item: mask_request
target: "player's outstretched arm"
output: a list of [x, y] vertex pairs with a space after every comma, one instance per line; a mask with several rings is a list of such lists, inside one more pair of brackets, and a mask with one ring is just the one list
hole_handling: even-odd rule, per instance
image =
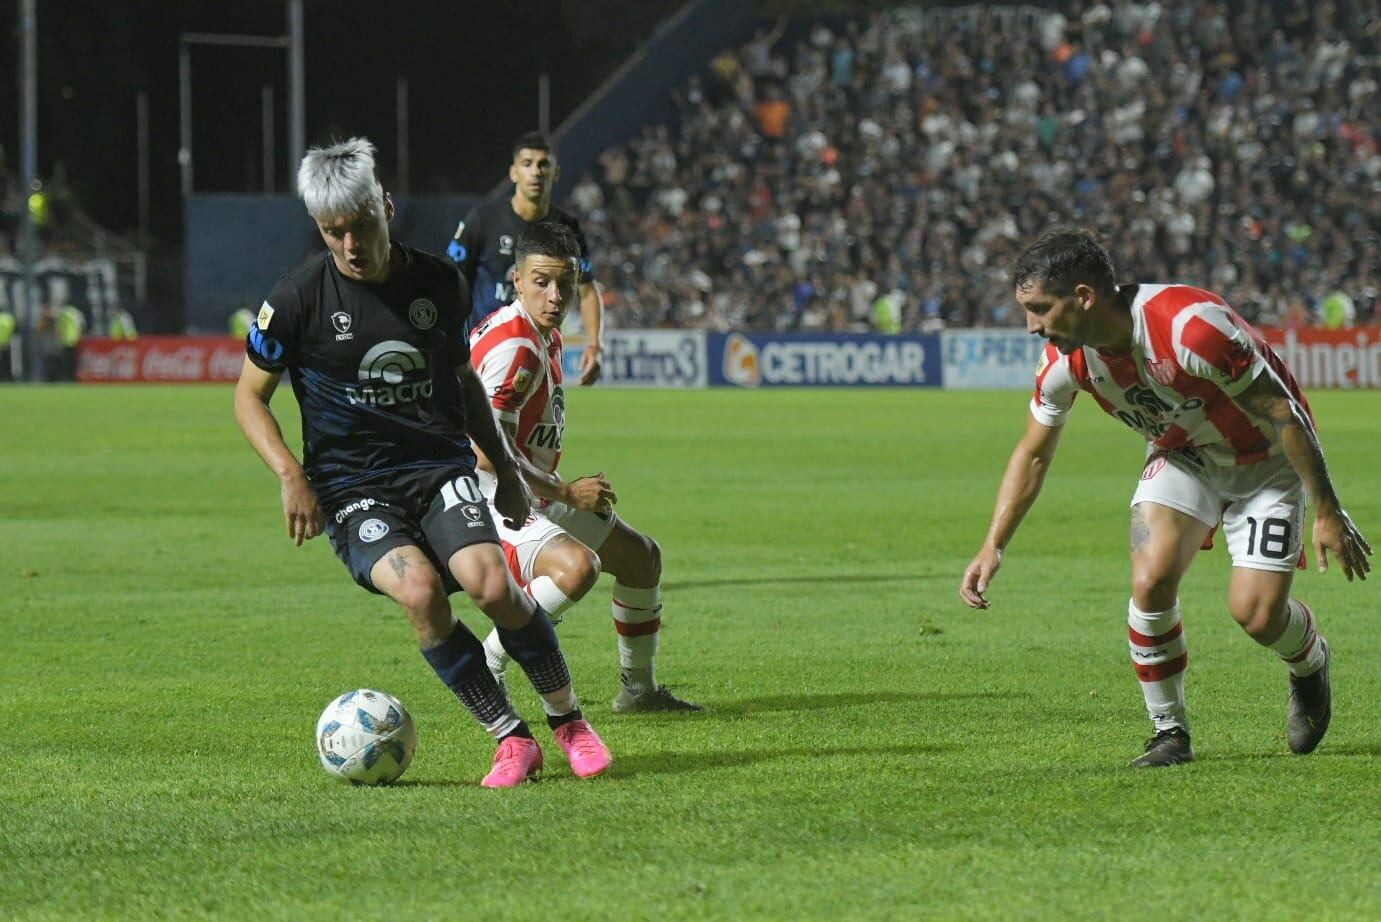
[[497, 428], [484, 387], [471, 364], [467, 363], [456, 370], [461, 386], [469, 434], [477, 449], [483, 454], [496, 479], [495, 508], [504, 518], [505, 524], [512, 529], [520, 528], [529, 515], [531, 507], [531, 494], [521, 474], [521, 470], [505, 436]]
[[593, 385], [599, 379], [602, 368], [603, 341], [602, 336], [603, 312], [603, 303], [602, 294], [598, 283], [591, 281], [584, 281], [580, 286], [580, 308], [582, 323], [587, 339], [587, 344], [582, 353], [580, 371], [580, 385]]
[[1062, 428], [1045, 426], [1028, 415], [1027, 429], [1012, 453], [1001, 483], [988, 533], [983, 546], [965, 570], [959, 592], [961, 599], [972, 608], [985, 609], [990, 605], [986, 593], [1001, 564], [1003, 551], [1014, 535], [1020, 523], [1037, 498], [1057, 448]]
[[1355, 576], [1364, 580], [1371, 568], [1369, 558], [1373, 550], [1341, 505], [1329, 474], [1323, 452], [1311, 419], [1305, 409], [1284, 387], [1274, 374], [1267, 372], [1261, 374], [1235, 399], [1239, 406], [1256, 416], [1269, 420], [1279, 432], [1285, 455], [1304, 483], [1315, 508], [1313, 544], [1320, 572], [1327, 571], [1327, 552], [1331, 550], [1340, 563], [1349, 582]]
[[282, 374], [264, 371], [246, 358], [234, 393], [234, 409], [236, 421], [249, 442], [266, 464], [279, 477], [281, 498], [289, 536], [298, 546], [323, 532], [324, 518], [316, 495], [300, 463], [286, 444], [269, 404]]

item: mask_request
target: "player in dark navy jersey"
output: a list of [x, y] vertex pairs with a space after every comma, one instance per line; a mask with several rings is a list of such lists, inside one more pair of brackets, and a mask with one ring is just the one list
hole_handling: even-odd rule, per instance
[[579, 300], [580, 313], [587, 343], [582, 353], [580, 383], [587, 386], [597, 381], [601, 370], [603, 303], [590, 256], [588, 244], [576, 217], [551, 203], [552, 192], [560, 173], [557, 157], [547, 138], [539, 132], [528, 132], [514, 142], [508, 177], [515, 184], [512, 197], [488, 200], [471, 210], [460, 224], [447, 250], [469, 283], [474, 301], [469, 327], [473, 329], [486, 316], [517, 300], [512, 281], [514, 266], [514, 244], [528, 225], [544, 221], [559, 223], [570, 228], [579, 243], [581, 252]]
[[[501, 744], [484, 786], [513, 787], [542, 769], [542, 751], [486, 667], [483, 644], [453, 615], [447, 594], [461, 587], [494, 622], [506, 647], [539, 691], [554, 734], [579, 776], [598, 775], [610, 762], [608, 751], [580, 712], [564, 658], [547, 613], [513, 582], [476, 480], [470, 438], [498, 463], [501, 516], [520, 524], [528, 514], [531, 500], [489, 411], [487, 396], [471, 365], [463, 321], [470, 308], [468, 289], [453, 264], [389, 240], [393, 203], [375, 179], [372, 145], [361, 138], [307, 153], [298, 174], [298, 188], [329, 250], [285, 275], [273, 288], [247, 338], [247, 355], [235, 393], [235, 417], [251, 444], [279, 478], [289, 535], [298, 545], [323, 531], [360, 586], [394, 599], [407, 613], [424, 656], [445, 684]], [[303, 460], [300, 464], [286, 444], [268, 404], [284, 372], [288, 373], [302, 414]]]

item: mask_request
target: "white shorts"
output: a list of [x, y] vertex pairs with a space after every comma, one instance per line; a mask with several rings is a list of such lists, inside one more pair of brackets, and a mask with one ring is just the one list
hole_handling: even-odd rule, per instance
[[1130, 505], [1148, 501], [1180, 511], [1213, 528], [1221, 523], [1233, 566], [1261, 570], [1287, 572], [1302, 564], [1304, 515], [1307, 502], [1303, 483], [1283, 454], [1249, 465], [1227, 467], [1214, 464], [1197, 453], [1180, 450], [1150, 452]]
[[550, 540], [560, 534], [567, 534], [596, 551], [604, 544], [618, 522], [618, 516], [611, 508], [604, 513], [585, 512], [558, 502], [553, 502], [541, 509], [534, 507], [532, 514], [520, 529], [514, 530], [505, 527], [501, 516], [491, 503], [490, 509], [510, 571], [522, 586], [532, 581], [534, 564], [541, 551]]

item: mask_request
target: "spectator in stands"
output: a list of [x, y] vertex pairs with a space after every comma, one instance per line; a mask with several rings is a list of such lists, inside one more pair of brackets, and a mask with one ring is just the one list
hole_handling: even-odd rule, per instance
[[779, 22], [740, 49], [727, 49], [674, 96], [680, 114], [674, 130], [651, 128], [599, 157], [599, 175], [579, 184], [571, 203], [610, 270], [605, 278], [611, 323], [623, 326], [821, 325], [834, 330], [892, 327], [892, 312], [872, 310], [878, 298], [898, 293], [901, 330], [1019, 322], [1000, 271], [1015, 254], [1016, 242], [1062, 220], [1093, 224], [1126, 243], [1125, 271], [1142, 278], [1192, 278], [1223, 292], [1249, 319], [1284, 320], [1303, 302], [1310, 323], [1318, 323], [1324, 297], [1339, 289], [1354, 301], [1359, 322], [1373, 317], [1381, 251], [1381, 137], [1373, 114], [1381, 100], [1381, 16], [1369, 0], [1263, 3], [1252, 0], [1067, 0], [1043, 9], [1004, 6], [898, 10], [834, 24]]

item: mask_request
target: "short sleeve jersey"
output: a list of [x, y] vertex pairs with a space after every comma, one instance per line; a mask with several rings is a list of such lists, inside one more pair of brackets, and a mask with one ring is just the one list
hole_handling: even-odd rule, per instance
[[1079, 391], [1088, 392], [1105, 412], [1142, 434], [1154, 447], [1166, 449], [1191, 447], [1219, 465], [1229, 466], [1253, 463], [1279, 453], [1282, 447], [1274, 425], [1251, 415], [1233, 400], [1261, 374], [1273, 374], [1308, 411], [1308, 405], [1292, 373], [1259, 333], [1214, 293], [1184, 285], [1139, 285], [1131, 306], [1134, 338], [1129, 353], [1109, 354], [1086, 346], [1066, 356], [1048, 344], [1038, 364], [1031, 413], [1044, 426], [1063, 426]]
[[484, 385], [497, 419], [517, 426], [517, 446], [533, 465], [549, 473], [555, 472], [560, 459], [564, 430], [564, 395], [562, 387], [562, 341], [559, 331], [553, 331], [546, 341], [519, 302], [515, 302], [491, 314], [471, 334], [470, 345], [477, 373]]
[[288, 373], [301, 411], [304, 467], [323, 502], [329, 503], [354, 486], [433, 467], [462, 465], [474, 468], [475, 457], [469, 443], [457, 368], [469, 362], [468, 342], [461, 331], [470, 306], [467, 289], [455, 267], [448, 261], [395, 243], [391, 252], [392, 272], [386, 283], [368, 284], [343, 277], [329, 252], [313, 257], [275, 283], [247, 337], [247, 358], [264, 371]]
[[[448, 252], [460, 268], [473, 294], [472, 328], [488, 315], [515, 300], [516, 294], [512, 284], [515, 243], [530, 223], [515, 213], [508, 197], [488, 201], [471, 210], [458, 227]], [[595, 280], [587, 241], [577, 218], [554, 205], [542, 220], [563, 224], [573, 232], [580, 247], [580, 274], [582, 283]]]

